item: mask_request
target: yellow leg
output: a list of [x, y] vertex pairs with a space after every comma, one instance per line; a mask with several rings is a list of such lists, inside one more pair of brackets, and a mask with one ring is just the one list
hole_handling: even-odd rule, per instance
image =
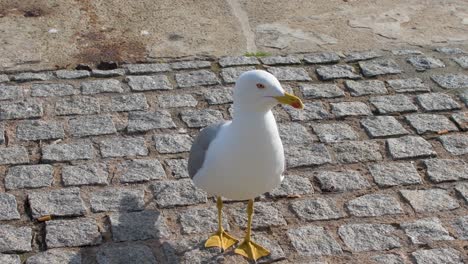
[[221, 197], [217, 197], [218, 220], [218, 230], [216, 233], [209, 237], [205, 244], [206, 249], [207, 248], [212, 247], [219, 247], [223, 249], [223, 251], [237, 243], [240, 240], [238, 240], [226, 232], [225, 231], [222, 226], [222, 211], [223, 203]]
[[266, 256], [270, 255], [270, 251], [259, 245], [251, 240], [251, 228], [253, 212], [253, 200], [249, 200], [248, 205], [247, 211], [248, 217], [248, 223], [247, 228], [246, 235], [243, 242], [235, 249], [235, 253], [242, 255], [249, 259], [251, 259], [255, 261], [260, 258]]

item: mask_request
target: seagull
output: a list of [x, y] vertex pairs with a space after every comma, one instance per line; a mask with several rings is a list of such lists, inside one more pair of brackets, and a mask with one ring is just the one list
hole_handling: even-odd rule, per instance
[[218, 231], [208, 238], [204, 247], [220, 247], [223, 251], [240, 242], [222, 228], [222, 210], [223, 204], [222, 197], [234, 200], [248, 200], [247, 213], [248, 217], [247, 230], [243, 242], [235, 249], [235, 253], [242, 255], [249, 259], [256, 260], [271, 253], [268, 250], [251, 240], [251, 227], [253, 214], [254, 198], [272, 190], [279, 186], [283, 179], [282, 173], [285, 169], [284, 151], [274, 116], [271, 109], [278, 104], [286, 104], [298, 109], [304, 109], [302, 101], [297, 97], [284, 91], [279, 81], [271, 74], [262, 70], [253, 70], [242, 73], [237, 80], [234, 89], [233, 120], [211, 125], [201, 130], [191, 147], [188, 164], [188, 171], [194, 185], [217, 197], [218, 221]]

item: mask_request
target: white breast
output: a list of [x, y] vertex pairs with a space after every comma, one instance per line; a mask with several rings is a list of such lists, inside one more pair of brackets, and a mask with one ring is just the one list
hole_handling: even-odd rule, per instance
[[241, 200], [250, 199], [272, 190], [278, 186], [282, 180], [282, 174], [284, 170], [284, 154], [283, 147], [278, 132], [275, 120], [271, 112], [259, 117], [253, 116], [242, 121], [242, 124], [233, 122], [225, 126], [218, 134], [215, 140], [211, 143], [205, 158], [204, 164], [194, 178], [195, 185], [214, 195], [219, 195], [231, 199]]

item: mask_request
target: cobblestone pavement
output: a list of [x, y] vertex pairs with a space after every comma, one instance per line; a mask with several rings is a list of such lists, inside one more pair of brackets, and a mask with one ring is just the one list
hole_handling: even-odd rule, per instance
[[[246, 263], [244, 259], [229, 251], [223, 255], [216, 250], [202, 249], [203, 240], [216, 228], [215, 201], [205, 193], [193, 187], [186, 171], [188, 151], [200, 128], [222, 119], [231, 119], [232, 83], [242, 71], [255, 68], [268, 70], [278, 77], [286, 88], [305, 99], [305, 111], [300, 111], [287, 107], [274, 108], [285, 147], [288, 167], [284, 183], [278, 189], [258, 198], [253, 225], [256, 240], [272, 250], [271, 256], [259, 262], [299, 263], [464, 263], [468, 250], [468, 133], [468, 55], [461, 50], [448, 48], [357, 52], [348, 54], [321, 53], [259, 58], [249, 57], [226, 57], [211, 61], [185, 61], [127, 65], [113, 70], [84, 70], [5, 74], [0, 78], [0, 263], [219, 263]], [[246, 222], [245, 203], [230, 201], [225, 206], [225, 224], [238, 238], [243, 236]]]

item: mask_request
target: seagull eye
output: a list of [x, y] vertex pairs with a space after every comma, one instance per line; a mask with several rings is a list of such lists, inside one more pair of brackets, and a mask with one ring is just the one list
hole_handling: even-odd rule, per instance
[[264, 87], [266, 86], [260, 83], [258, 83], [256, 84], [257, 88], [262, 89], [266, 88]]

